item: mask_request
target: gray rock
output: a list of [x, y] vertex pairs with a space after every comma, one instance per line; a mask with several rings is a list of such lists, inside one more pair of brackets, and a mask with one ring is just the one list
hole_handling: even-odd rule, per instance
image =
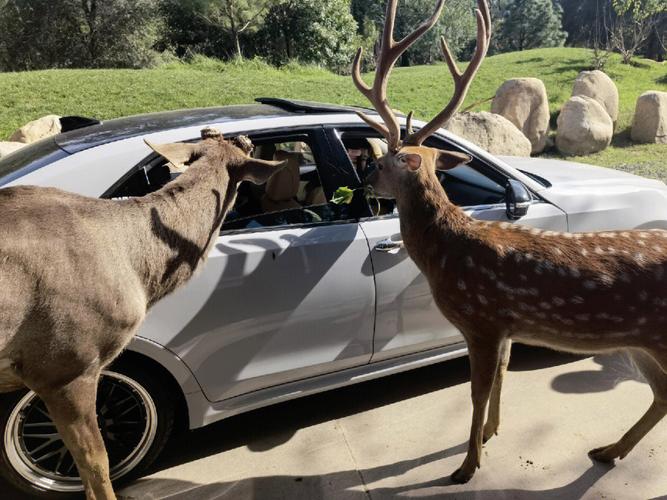
[[638, 99], [632, 126], [631, 137], [633, 141], [641, 143], [656, 143], [667, 144], [667, 92], [650, 91], [641, 95]]
[[530, 156], [532, 148], [531, 142], [526, 137], [514, 124], [502, 116], [486, 112], [478, 113], [464, 113], [455, 115], [450, 121], [446, 128], [451, 132], [473, 143], [492, 154], [514, 156]]
[[604, 150], [611, 144], [614, 128], [611, 117], [600, 103], [592, 98], [585, 96], [575, 96], [566, 102], [559, 116], [556, 144], [560, 152], [566, 155], [585, 155], [594, 153]]
[[530, 141], [532, 145], [532, 154], [538, 154], [543, 152], [547, 145], [550, 117], [548, 99], [546, 88], [543, 82], [536, 78], [519, 78], [506, 81], [498, 90], [494, 98], [491, 111], [506, 118], [516, 126]]

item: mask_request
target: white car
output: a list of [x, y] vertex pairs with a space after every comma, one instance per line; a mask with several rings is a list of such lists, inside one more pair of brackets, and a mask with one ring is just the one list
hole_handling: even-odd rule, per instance
[[[241, 185], [237, 203], [228, 216], [204, 270], [185, 287], [157, 304], [124, 354], [105, 373], [98, 396], [99, 419], [115, 480], [134, 478], [158, 456], [172, 431], [198, 428], [224, 418], [267, 405], [451, 359], [467, 353], [461, 334], [437, 311], [426, 281], [401, 246], [398, 215], [391, 201], [368, 202], [360, 188], [349, 206], [327, 203], [339, 186], [362, 187], [361, 174], [383, 151], [384, 141], [358, 118], [353, 108], [275, 99], [260, 99], [258, 104], [152, 114], [104, 122], [74, 118], [63, 119], [64, 128], [72, 130], [30, 146], [0, 160], [0, 186], [25, 184], [56, 187], [92, 197], [117, 198], [145, 195], [169, 182], [176, 174], [144, 144], [144, 138], [156, 143], [198, 140], [202, 127], [215, 127], [227, 137], [247, 134], [256, 146], [255, 155], [262, 158], [288, 157], [288, 166], [263, 186]], [[448, 196], [476, 219], [505, 220], [557, 231], [579, 232], [641, 228], [667, 228], [667, 186], [661, 182], [602, 168], [553, 160], [495, 157], [441, 129], [426, 145], [467, 152], [473, 162], [441, 175]], [[26, 391], [2, 397], [0, 408], [0, 432], [3, 438], [0, 473], [15, 488], [37, 495], [83, 491], [76, 468], [38, 397]]]

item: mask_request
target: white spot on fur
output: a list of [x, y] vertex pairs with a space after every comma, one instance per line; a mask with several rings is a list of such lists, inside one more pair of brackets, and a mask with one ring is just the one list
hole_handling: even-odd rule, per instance
[[595, 249], [595, 253], [599, 255], [600, 255], [604, 254], [604, 250], [600, 247], [598, 245]]
[[441, 268], [445, 268], [447, 260], [447, 256], [445, 255], [441, 260]]
[[539, 229], [535, 229], [537, 228], [533, 229], [530, 232], [531, 235], [535, 235], [536, 236], [541, 234], [543, 232]]
[[601, 274], [600, 281], [603, 283], [607, 285], [609, 285], [613, 284], [614, 280], [612, 276], [605, 274], [603, 274], [602, 276]]
[[590, 317], [590, 314], [579, 314], [575, 316], [576, 319], [580, 321], [589, 321]]
[[467, 256], [465, 259], [465, 263], [467, 267], [471, 268], [474, 267], [474, 262], [472, 258], [473, 257]]
[[570, 302], [574, 304], [582, 304], [584, 303], [584, 299], [580, 296], [576, 296], [576, 295], [570, 298]]
[[467, 287], [464, 281], [463, 280], [459, 280], [458, 283], [458, 288], [463, 291], [467, 289]]
[[542, 302], [539, 304], [542, 309], [548, 310], [552, 309], [552, 307], [549, 303], [545, 302]]
[[574, 238], [574, 234], [572, 233], [563, 233], [563, 235], [562, 236], [567, 239], [571, 239]]
[[582, 249], [581, 251], [581, 255], [585, 257], [588, 255], [588, 250], [586, 249]]
[[646, 317], [642, 317], [636, 320], [638, 325], [643, 325], [647, 323], [647, 319]]
[[632, 235], [628, 232], [624, 232], [620, 233], [620, 236], [626, 238], [630, 238], [631, 236]]
[[478, 301], [483, 305], [487, 305], [488, 303], [488, 301], [484, 295], [478, 294], [477, 297]]
[[554, 297], [552, 300], [553, 303], [557, 306], [561, 306], [565, 305], [565, 300], [559, 297]]
[[472, 316], [474, 313], [474, 308], [469, 304], [465, 304], [462, 308], [463, 311], [465, 315]]
[[648, 295], [647, 291], [643, 290], [639, 293], [639, 297], [641, 301], [645, 301], [648, 299]]

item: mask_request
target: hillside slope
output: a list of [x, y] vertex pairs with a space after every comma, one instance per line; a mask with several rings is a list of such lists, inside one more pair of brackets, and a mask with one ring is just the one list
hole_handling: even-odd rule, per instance
[[[279, 70], [260, 63], [228, 64], [202, 59], [193, 64], [175, 64], [152, 70], [58, 70], [0, 74], [0, 138], [7, 137], [16, 128], [30, 120], [45, 114], [80, 115], [107, 119], [126, 115], [173, 109], [247, 103], [260, 96], [287, 97], [345, 104], [367, 104], [354, 88], [350, 77], [337, 76], [321, 69], [292, 66]], [[464, 106], [493, 96], [497, 88], [508, 78], [530, 76], [541, 78], [547, 86], [552, 113], [558, 110], [571, 93], [573, 82], [579, 72], [590, 67], [590, 52], [584, 49], [554, 48], [504, 54], [487, 58]], [[634, 66], [620, 65], [619, 58], [613, 57], [605, 69], [618, 85], [621, 97], [621, 112], [615, 146], [606, 152], [582, 160], [622, 168], [638, 169], [650, 174], [667, 155], [667, 146], [633, 146], [627, 142], [627, 129], [631, 122], [637, 96], [647, 90], [667, 90], [667, 64], [641, 60]], [[448, 99], [452, 89], [451, 79], [445, 65], [396, 68], [391, 82], [390, 97], [394, 106], [404, 111], [415, 110], [418, 117], [427, 118], [438, 112]], [[491, 105], [487, 102], [477, 109], [488, 109]]]

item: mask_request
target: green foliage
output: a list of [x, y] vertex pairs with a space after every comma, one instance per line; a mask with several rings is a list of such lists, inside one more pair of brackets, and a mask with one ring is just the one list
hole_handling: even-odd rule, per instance
[[496, 34], [495, 46], [503, 52], [510, 51], [520, 51], [534, 48], [563, 46], [567, 35], [562, 29], [562, 8], [551, 0], [508, 0], [504, 2], [497, 2], [499, 13], [502, 17], [499, 24], [496, 28]]
[[258, 35], [271, 62], [280, 66], [291, 60], [296, 60], [309, 64], [320, 64], [336, 71], [341, 71], [349, 66], [355, 49], [351, 42], [354, 40], [357, 29], [356, 23], [350, 12], [350, 0], [284, 0], [270, 8], [266, 15], [264, 26]]
[[612, 4], [614, 9], [618, 15], [623, 16], [629, 14], [636, 20], [642, 20], [660, 13], [663, 12], [667, 12], [667, 2], [664, 0], [612, 0]]
[[156, 0], [60, 0], [56, 1], [40, 0], [8, 0], [0, 10], [0, 70], [26, 70], [53, 67], [148, 67], [156, 61], [156, 54], [153, 47], [161, 33], [162, 23], [156, 14], [157, 8]]
[[[448, 0], [445, 4], [443, 13], [434, 28], [426, 34], [404, 55], [399, 64], [405, 66], [421, 64], [429, 64], [442, 59], [439, 41], [440, 36], [445, 36], [452, 51], [459, 56], [465, 58], [470, 55], [470, 50], [476, 34], [476, 22], [474, 14], [475, 0]], [[436, 3], [432, 0], [406, 0], [399, 3], [397, 11], [395, 27], [395, 40], [405, 37], [426, 19], [433, 11]], [[382, 32], [385, 16], [385, 2], [381, 0], [352, 0], [352, 12], [360, 27], [365, 29], [369, 24], [373, 25], [378, 33]]]
[[346, 186], [343, 187], [339, 187], [334, 193], [330, 201], [335, 204], [339, 205], [346, 204], [351, 204], [353, 200], [354, 196], [354, 190], [353, 190]]
[[233, 43], [235, 57], [242, 59], [243, 55], [241, 44], [241, 37], [255, 31], [262, 23], [262, 17], [272, 5], [276, 4], [279, 0], [197, 0], [203, 12], [199, 14], [201, 19], [214, 26], [218, 27], [228, 34]]

